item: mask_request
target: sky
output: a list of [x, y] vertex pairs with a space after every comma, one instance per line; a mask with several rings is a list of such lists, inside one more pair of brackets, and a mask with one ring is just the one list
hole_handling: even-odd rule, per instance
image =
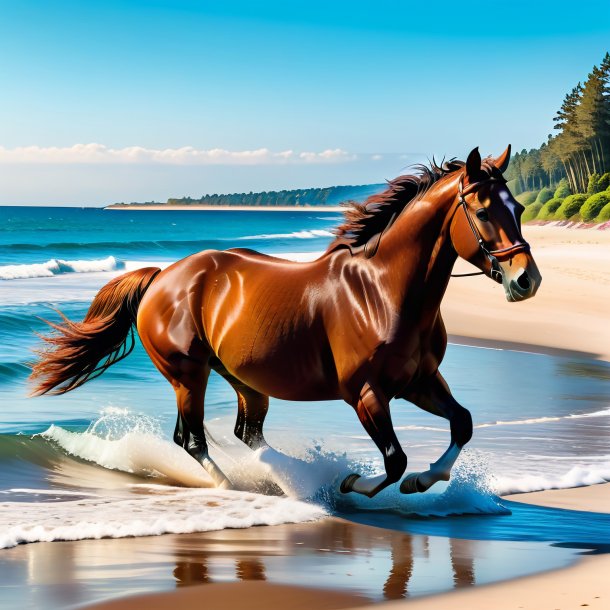
[[574, 2], [507, 2], [317, 1], [104, 1], [70, 2], [62, 1], [0, 0], [0, 204], [55, 205], [103, 205], [117, 201], [162, 201], [175, 196], [381, 182], [404, 172], [409, 164], [433, 157], [464, 157], [477, 145], [483, 154], [499, 154], [509, 142], [518, 150], [539, 146], [553, 130], [552, 119], [567, 92], [610, 50], [610, 9], [607, 0]]

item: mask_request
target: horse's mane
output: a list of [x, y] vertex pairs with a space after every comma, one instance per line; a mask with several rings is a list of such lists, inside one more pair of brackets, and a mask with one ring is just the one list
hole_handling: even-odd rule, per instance
[[428, 165], [420, 164], [413, 166], [413, 173], [400, 176], [388, 182], [388, 186], [385, 191], [368, 197], [364, 203], [349, 201], [341, 204], [346, 208], [344, 212], [344, 223], [334, 229], [335, 239], [329, 246], [329, 251], [342, 246], [353, 248], [363, 246], [374, 237], [382, 233], [398, 216], [408, 204], [420, 198], [438, 181], [443, 177], [461, 169], [466, 165], [463, 161], [452, 159], [439, 165], [433, 159]]

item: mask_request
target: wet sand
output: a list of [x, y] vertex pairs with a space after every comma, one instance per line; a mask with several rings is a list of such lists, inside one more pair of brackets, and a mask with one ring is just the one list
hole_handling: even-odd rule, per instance
[[[303, 608], [345, 608], [416, 597], [527, 575], [543, 566], [561, 568], [573, 561], [575, 549], [553, 549], [542, 543], [460, 539], [400, 532], [357, 524], [334, 517], [317, 522], [178, 535], [28, 544], [5, 550], [0, 555], [0, 581], [4, 608], [44, 608], [48, 610], [93, 604], [95, 608], [196, 608], [202, 606], [229, 609], [260, 607]], [[549, 549], [554, 556], [549, 564], [547, 555]]]

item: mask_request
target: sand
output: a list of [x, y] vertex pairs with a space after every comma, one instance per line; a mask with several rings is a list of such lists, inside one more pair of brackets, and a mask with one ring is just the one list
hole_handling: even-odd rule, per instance
[[[567, 350], [610, 361], [610, 231], [526, 225], [523, 234], [532, 246], [532, 252], [542, 274], [542, 284], [534, 298], [520, 303], [506, 302], [502, 288], [485, 277], [452, 278], [442, 306], [442, 314], [453, 341], [539, 351]], [[473, 269], [466, 262], [459, 261], [455, 272], [466, 272]]]
[[[506, 303], [502, 289], [486, 278], [457, 278], [451, 281], [443, 306], [443, 313], [450, 336], [455, 341], [536, 351], [566, 350], [610, 361], [610, 331], [608, 302], [610, 295], [610, 231], [553, 227], [527, 226], [524, 231], [543, 276], [542, 286], [534, 299], [521, 303]], [[501, 583], [474, 587], [446, 594], [404, 601], [385, 603], [381, 608], [501, 610], [534, 609], [610, 608], [610, 554], [584, 558], [575, 565], [564, 569]], [[242, 582], [195, 586], [175, 592], [130, 598], [95, 606], [99, 608], [129, 609], [143, 606], [150, 610], [165, 608], [185, 610], [202, 607], [232, 610], [244, 608], [343, 608], [360, 606], [368, 600], [355, 595], [257, 582]], [[610, 512], [610, 483], [592, 487], [509, 496], [511, 500], [584, 511]], [[457, 272], [469, 270], [467, 264], [459, 264]]]

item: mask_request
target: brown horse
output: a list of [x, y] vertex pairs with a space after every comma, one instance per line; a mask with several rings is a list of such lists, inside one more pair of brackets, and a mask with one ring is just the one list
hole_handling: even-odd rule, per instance
[[209, 457], [204, 430], [204, 395], [211, 368], [224, 377], [237, 393], [238, 409], [235, 435], [253, 449], [264, 444], [263, 427], [270, 396], [293, 401], [311, 401], [341, 398], [354, 408], [362, 424], [383, 455], [386, 474], [367, 478], [352, 474], [343, 481], [340, 489], [372, 496], [402, 477], [408, 461], [394, 433], [388, 401], [399, 397], [450, 421], [451, 441], [448, 450], [425, 472], [406, 476], [400, 488], [403, 493], [423, 492], [439, 480], [448, 480], [452, 466], [472, 434], [471, 413], [455, 401], [439, 371], [448, 341], [439, 308], [458, 255], [475, 265], [485, 274], [503, 285], [508, 301], [519, 301], [533, 296], [542, 280], [520, 228], [521, 205], [511, 195], [502, 176], [510, 158], [510, 147], [497, 159], [482, 159], [475, 148], [465, 163], [455, 161], [421, 168], [416, 175], [402, 176], [390, 182], [387, 190], [347, 209], [346, 219], [327, 251], [312, 263], [291, 262], [245, 249], [200, 252], [179, 261], [162, 271], [156, 268], [139, 269], [112, 280], [96, 296], [83, 322], [52, 325], [58, 333], [45, 339], [51, 344], [33, 368], [37, 393], [62, 393], [76, 388], [128, 354], [133, 346], [133, 323], [150, 358], [175, 389], [179, 415], [173, 439], [202, 464], [220, 486], [228, 486], [227, 479]]

